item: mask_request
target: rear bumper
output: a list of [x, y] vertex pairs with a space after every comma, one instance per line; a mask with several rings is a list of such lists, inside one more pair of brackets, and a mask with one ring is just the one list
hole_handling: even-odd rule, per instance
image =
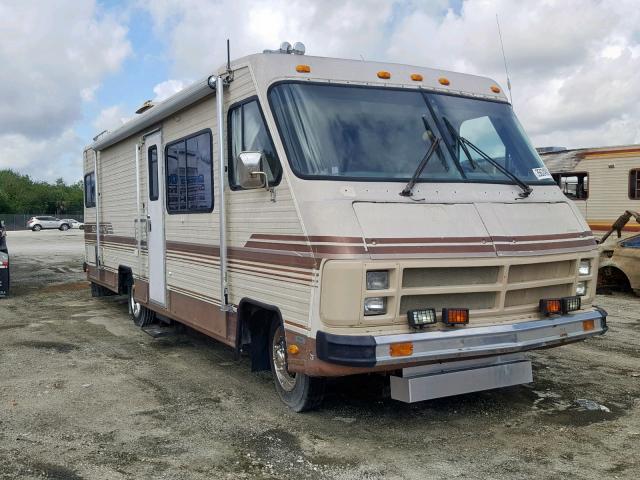
[[[373, 367], [448, 360], [496, 355], [549, 347], [577, 341], [593, 336], [604, 334], [607, 330], [606, 320], [607, 312], [602, 309], [597, 308], [592, 310], [527, 322], [480, 327], [451, 328], [445, 331], [434, 331], [392, 335], [365, 336], [337, 335], [319, 331], [316, 340], [316, 350], [318, 358], [324, 361], [340, 365], [359, 367]], [[411, 342], [413, 346], [413, 354], [406, 356], [390, 356], [390, 344]]]

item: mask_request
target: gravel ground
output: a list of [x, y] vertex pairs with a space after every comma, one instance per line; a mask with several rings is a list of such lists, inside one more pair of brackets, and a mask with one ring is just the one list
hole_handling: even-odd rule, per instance
[[82, 231], [10, 232], [8, 240], [12, 264], [12, 297], [0, 300], [0, 478], [99, 479], [202, 479], [221, 478], [296, 479], [561, 478], [566, 479], [639, 478], [640, 466], [640, 299], [629, 295], [600, 296], [596, 301], [610, 312], [608, 335], [581, 343], [533, 353], [534, 384], [407, 405], [389, 400], [380, 379], [376, 376], [334, 381], [321, 411], [295, 415], [279, 402], [268, 374], [251, 374], [247, 358], [235, 362], [229, 349], [187, 329], [164, 339], [153, 339], [135, 327], [128, 318], [125, 298], [113, 297], [92, 299], [81, 269], [83, 254]]

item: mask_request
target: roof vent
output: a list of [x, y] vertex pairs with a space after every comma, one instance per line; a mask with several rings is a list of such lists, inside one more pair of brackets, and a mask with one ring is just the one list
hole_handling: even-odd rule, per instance
[[137, 114], [141, 114], [153, 107], [155, 104], [152, 100], [148, 100], [144, 102], [142, 106], [137, 109], [135, 113]]

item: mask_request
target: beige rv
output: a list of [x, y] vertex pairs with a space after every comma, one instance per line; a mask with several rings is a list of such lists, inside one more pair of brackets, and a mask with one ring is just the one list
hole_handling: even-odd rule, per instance
[[[640, 210], [640, 145], [625, 145], [621, 146], [604, 147], [566, 150], [562, 149], [541, 153], [541, 158], [566, 196], [572, 200], [588, 222], [589, 228], [598, 235], [602, 235], [609, 230], [618, 217], [627, 210], [634, 211]], [[623, 231], [626, 236], [640, 231], [640, 223], [628, 222]]]
[[129, 295], [130, 314], [137, 325], [173, 320], [189, 326], [249, 356], [254, 370], [272, 370], [277, 393], [296, 412], [318, 406], [327, 377], [374, 373], [390, 377], [392, 398], [410, 402], [533, 381], [530, 362], [523, 352], [582, 340], [606, 332], [606, 312], [593, 306], [597, 252], [594, 238], [578, 209], [561, 192], [528, 141], [500, 87], [492, 79], [414, 66], [305, 56], [301, 45], [284, 45], [278, 50], [241, 58], [141, 114], [117, 130], [98, 137], [84, 152], [86, 268], [95, 296], [115, 292]]

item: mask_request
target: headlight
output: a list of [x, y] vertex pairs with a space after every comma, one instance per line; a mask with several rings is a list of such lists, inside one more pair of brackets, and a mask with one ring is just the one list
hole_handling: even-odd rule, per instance
[[364, 315], [368, 316], [371, 315], [381, 315], [386, 313], [386, 297], [372, 297], [364, 299]]
[[578, 282], [576, 286], [576, 295], [581, 296], [587, 295], [586, 294], [587, 289], [586, 286], [586, 282]]
[[591, 271], [591, 260], [589, 259], [585, 259], [580, 261], [579, 265], [579, 269], [578, 271], [579, 275], [589, 275]]
[[366, 274], [366, 286], [367, 290], [385, 290], [389, 288], [389, 271], [368, 271]]

